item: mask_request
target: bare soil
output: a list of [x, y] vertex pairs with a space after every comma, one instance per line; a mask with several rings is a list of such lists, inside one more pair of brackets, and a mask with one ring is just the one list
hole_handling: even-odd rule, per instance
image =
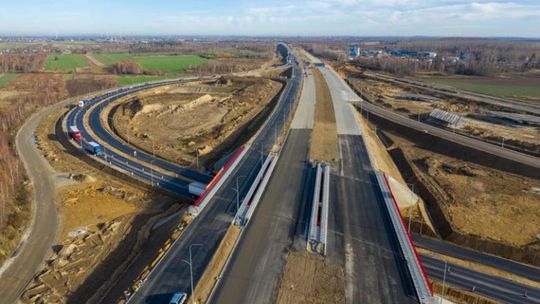
[[225, 143], [234, 131], [249, 123], [261, 110], [279, 91], [281, 84], [268, 79], [246, 78], [223, 78], [216, 82], [202, 83], [198, 82], [175, 86], [152, 96], [140, 95], [126, 99], [114, 114], [114, 125], [119, 135], [147, 151], [155, 151], [155, 154], [183, 165], [190, 165], [194, 163], [198, 153], [201, 162], [212, 154], [216, 148]]
[[36, 131], [36, 143], [56, 171], [73, 174], [73, 180], [62, 177], [56, 177], [58, 190], [57, 203], [61, 218], [61, 231], [56, 249], [57, 254], [50, 260], [24, 293], [23, 303], [78, 303], [82, 301], [97, 302], [108, 293], [110, 288], [120, 281], [138, 257], [143, 244], [149, 253], [162, 246], [148, 241], [152, 224], [166, 214], [165, 210], [178, 207], [171, 198], [133, 186], [121, 179], [104, 173], [84, 162], [81, 155], [74, 155], [66, 151], [65, 147], [59, 142], [55, 132], [56, 121], [62, 116], [60, 112], [43, 119]]
[[344, 276], [343, 268], [337, 265], [330, 264], [327, 259], [313, 253], [303, 252], [289, 252], [280, 283], [277, 304], [302, 303], [306, 304], [327, 303], [345, 303]]
[[[436, 108], [465, 116], [469, 114], [479, 114], [485, 110], [494, 110], [487, 106], [481, 106], [473, 102], [468, 102], [454, 98], [441, 98], [437, 101], [433, 102], [426, 102], [400, 99], [395, 97], [410, 94], [430, 95], [415, 88], [407, 88], [382, 81], [369, 77], [369, 72], [367, 77], [350, 77], [348, 78], [357, 89], [361, 88], [363, 93], [372, 101], [379, 105], [415, 119], [419, 117], [424, 117]], [[532, 150], [536, 150], [540, 136], [540, 128], [498, 124], [472, 118], [465, 118], [464, 125], [460, 130], [471, 135], [486, 139], [495, 140], [502, 140], [503, 136], [508, 141], [515, 141], [514, 145], [527, 147]]]
[[316, 90], [316, 96], [315, 117], [310, 149], [310, 159], [319, 161], [328, 162], [338, 161], [339, 155], [337, 141], [337, 129], [332, 99], [329, 88], [323, 76], [318, 69], [312, 69], [314, 77]]
[[394, 135], [390, 135], [396, 144], [403, 149], [406, 156], [429, 182], [429, 187], [436, 193], [440, 193], [442, 200], [440, 204], [449, 217], [452, 227], [462, 233], [500, 242], [515, 246], [533, 246], [537, 241], [536, 236], [540, 231], [540, 180], [520, 176], [500, 171], [472, 163], [466, 162], [419, 148], [410, 142]]

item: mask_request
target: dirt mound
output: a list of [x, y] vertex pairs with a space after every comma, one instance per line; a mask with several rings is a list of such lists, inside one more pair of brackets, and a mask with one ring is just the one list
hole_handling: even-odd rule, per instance
[[540, 196], [530, 189], [540, 186], [540, 180], [519, 176], [472, 163], [463, 161], [419, 148], [403, 138], [391, 135], [392, 140], [403, 149], [405, 155], [416, 168], [432, 193], [438, 194], [439, 199], [438, 203], [448, 216], [453, 229], [463, 234], [478, 237], [482, 239], [494, 241], [513, 246], [532, 246], [536, 241], [536, 236], [540, 229]]
[[217, 81], [188, 83], [176, 86], [150, 94], [140, 95], [127, 99], [113, 113], [113, 123], [118, 134], [138, 146], [155, 154], [183, 165], [188, 165], [194, 162], [196, 157], [200, 157], [199, 162], [204, 163], [206, 157], [213, 155], [215, 148], [227, 142], [232, 133], [246, 125], [261, 111], [280, 89], [280, 83], [267, 79], [228, 77], [218, 79]]
[[67, 295], [74, 292], [78, 287], [82, 285], [92, 270], [110, 254], [126, 233], [129, 226], [125, 224], [131, 220], [129, 217], [124, 219], [112, 221], [103, 224], [93, 231], [89, 231], [74, 238], [68, 238], [61, 244], [58, 252], [47, 262], [47, 267], [36, 278], [25, 292], [21, 299], [23, 303], [67, 303]]
[[287, 261], [284, 270], [283, 276], [281, 280], [277, 302], [278, 304], [299, 303], [313, 304], [334, 303], [345, 303], [344, 274], [342, 267], [329, 264], [325, 258], [312, 253], [302, 252], [291, 252], [287, 257]]

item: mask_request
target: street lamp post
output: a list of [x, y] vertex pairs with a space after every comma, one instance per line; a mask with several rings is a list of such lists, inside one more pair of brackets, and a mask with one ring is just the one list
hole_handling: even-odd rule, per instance
[[192, 259], [192, 247], [195, 246], [204, 246], [201, 244], [191, 244], [189, 247], [189, 261], [182, 259], [182, 263], [183, 262], [189, 265], [190, 271], [190, 278], [191, 290], [191, 294], [192, 304], [195, 304], [196, 302], [194, 293], [193, 280], [193, 269], [192, 264], [193, 266]]
[[239, 184], [239, 180], [240, 178], [244, 178], [247, 176], [238, 176], [236, 179], [236, 188], [232, 188], [234, 189], [232, 190], [236, 192], [236, 203], [237, 209], [236, 207], [236, 212], [238, 212], [240, 204], [240, 200], [239, 197], [240, 193]]
[[447, 266], [447, 262], [445, 259], [444, 263], [444, 267], [443, 282], [441, 295], [440, 304], [442, 303], [445, 293], [445, 284], [447, 272], [448, 267]]
[[154, 158], [151, 162], [150, 171], [151, 169], [151, 184], [153, 188], [154, 185], [153, 170], [153, 164], [155, 160]]
[[414, 203], [413, 200], [414, 190], [414, 186], [413, 184], [409, 184], [409, 187], [410, 185], [412, 189], [411, 192], [411, 205], [409, 209], [408, 229], [408, 232], [411, 233], [411, 229], [412, 211]]

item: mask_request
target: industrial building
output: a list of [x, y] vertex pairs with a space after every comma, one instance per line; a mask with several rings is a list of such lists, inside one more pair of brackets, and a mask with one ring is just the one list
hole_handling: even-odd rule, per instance
[[427, 121], [441, 125], [454, 128], [460, 127], [462, 124], [463, 120], [462, 116], [452, 113], [448, 112], [438, 109], [434, 109], [429, 115]]

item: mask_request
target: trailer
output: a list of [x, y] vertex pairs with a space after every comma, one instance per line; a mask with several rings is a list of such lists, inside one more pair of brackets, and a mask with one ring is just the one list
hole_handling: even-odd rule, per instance
[[76, 141], [80, 141], [81, 137], [81, 133], [80, 132], [76, 126], [70, 126], [69, 129], [69, 135], [72, 139]]
[[206, 189], [207, 185], [199, 182], [191, 182], [188, 186], [188, 190], [190, 194], [197, 196], [200, 196]]
[[95, 155], [99, 155], [103, 154], [103, 150], [101, 146], [97, 143], [93, 141], [89, 142], [83, 147], [87, 150], [87, 151]]

